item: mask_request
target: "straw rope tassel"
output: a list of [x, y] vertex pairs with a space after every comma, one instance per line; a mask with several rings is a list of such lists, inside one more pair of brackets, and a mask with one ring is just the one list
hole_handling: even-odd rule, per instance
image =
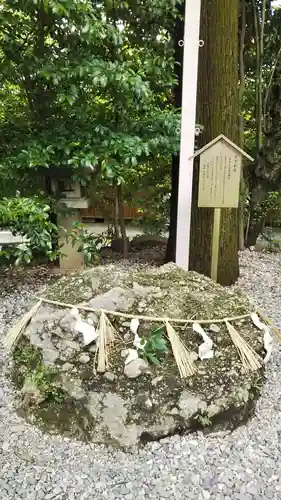
[[103, 310], [101, 313], [98, 328], [99, 335], [98, 344], [98, 362], [97, 371], [101, 373], [105, 372], [107, 368], [107, 358], [106, 337], [106, 316]]
[[106, 345], [109, 344], [113, 344], [118, 338], [121, 342], [122, 340], [122, 338], [118, 333], [104, 312], [104, 316], [106, 327]]
[[241, 360], [244, 372], [254, 371], [262, 367], [263, 361], [262, 359], [254, 350], [242, 337], [234, 327], [230, 324], [228, 320], [224, 320], [228, 331], [233, 342], [236, 347]]
[[184, 344], [181, 340], [176, 332], [169, 322], [170, 321], [165, 321], [168, 338], [171, 344], [172, 349], [175, 360], [178, 367], [181, 378], [186, 378], [186, 377], [194, 375], [196, 371], [193, 362], [191, 361], [190, 354]]
[[17, 342], [18, 342], [21, 335], [24, 330], [41, 305], [42, 304], [42, 300], [40, 299], [20, 320], [20, 321], [15, 324], [8, 332], [3, 341], [4, 348], [6, 349], [13, 350], [15, 347]]

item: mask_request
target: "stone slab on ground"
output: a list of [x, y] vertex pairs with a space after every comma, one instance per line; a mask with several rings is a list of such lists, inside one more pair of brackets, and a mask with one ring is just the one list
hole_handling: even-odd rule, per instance
[[[246, 420], [252, 414], [263, 377], [263, 369], [247, 374], [243, 373], [240, 358], [224, 324], [217, 330], [212, 327], [208, 333], [214, 343], [214, 359], [199, 361], [196, 352], [203, 339], [189, 327], [176, 327], [188, 349], [196, 371], [194, 376], [182, 380], [171, 351], [161, 357], [162, 363], [148, 366], [147, 360], [138, 359], [125, 366], [122, 352], [129, 347], [133, 349], [133, 339], [124, 336], [129, 332], [128, 319], [108, 315], [119, 335], [114, 348], [109, 352], [111, 380], [94, 370], [97, 353], [83, 343], [83, 336], [74, 328], [77, 320], [70, 310], [44, 303], [32, 319], [14, 353], [15, 364], [14, 375], [20, 388], [31, 375], [45, 394], [44, 404], [25, 406], [21, 410], [28, 420], [35, 421], [46, 429], [97, 442], [129, 447], [177, 433], [186, 433], [201, 427], [230, 428]], [[95, 309], [95, 316], [88, 312], [82, 314], [86, 321], [90, 315], [91, 323], [98, 329], [99, 310], [107, 310], [165, 318], [226, 318], [252, 312], [252, 306], [248, 298], [237, 288], [226, 289], [197, 273], [184, 271], [172, 263], [161, 267], [133, 266], [125, 270], [118, 265], [103, 266], [65, 276], [46, 290], [44, 296], [50, 299], [84, 304]], [[250, 318], [234, 323], [246, 340], [262, 355], [263, 346], [262, 335], [252, 324]], [[152, 330], [161, 325], [162, 320], [155, 323], [140, 321], [139, 334], [148, 340]], [[82, 300], [84, 296], [87, 289], [87, 300]], [[34, 376], [34, 365], [37, 371]]]
[[[42, 433], [37, 426], [27, 424], [16, 412], [13, 403], [15, 393], [10, 380], [2, 368], [0, 376], [0, 498], [4, 500], [44, 500], [47, 494], [61, 500], [116, 499], [139, 500], [159, 500], [163, 492], [172, 500], [233, 500], [241, 494], [248, 495], [251, 500], [281, 500], [280, 470], [281, 396], [281, 350], [275, 345], [272, 360], [266, 368], [266, 381], [253, 418], [245, 426], [241, 426], [231, 433], [218, 433], [205, 435], [200, 432], [185, 436], [173, 436], [158, 442], [149, 443], [145, 448], [128, 453], [100, 445], [73, 440], [57, 435]], [[244, 252], [240, 255], [241, 275], [240, 284], [265, 311], [281, 326], [280, 304], [281, 298], [280, 276], [281, 260], [279, 255]], [[10, 325], [28, 309], [33, 295], [40, 292], [48, 277], [42, 267], [33, 271], [30, 281], [30, 270], [25, 270], [25, 281], [22, 271], [20, 280], [14, 273], [3, 273], [1, 285], [0, 332], [2, 338]], [[9, 361], [0, 347], [1, 362], [3, 369]]]

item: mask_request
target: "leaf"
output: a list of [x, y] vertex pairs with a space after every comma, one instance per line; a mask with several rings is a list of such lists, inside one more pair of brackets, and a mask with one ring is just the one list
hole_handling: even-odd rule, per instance
[[164, 326], [161, 326], [159, 327], [155, 330], [153, 331], [153, 335], [158, 335], [159, 333], [162, 337], [163, 334], [164, 336], [165, 330]]
[[151, 353], [147, 353], [146, 356], [149, 362], [150, 361], [152, 364], [159, 365], [161, 364], [157, 357], [153, 354]]
[[159, 339], [155, 341], [155, 348], [159, 350], [164, 350], [162, 351], [168, 350], [167, 347], [167, 345], [165, 339]]

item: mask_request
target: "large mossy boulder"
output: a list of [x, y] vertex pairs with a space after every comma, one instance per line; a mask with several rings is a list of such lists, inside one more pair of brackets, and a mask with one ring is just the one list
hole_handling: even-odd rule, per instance
[[[216, 428], [232, 428], [247, 419], [252, 413], [263, 377], [263, 369], [244, 374], [238, 353], [223, 323], [205, 325], [206, 332], [214, 341], [214, 357], [202, 361], [198, 359], [198, 347], [202, 342], [202, 338], [192, 330], [192, 324], [176, 325], [175, 329], [186, 346], [196, 369], [196, 374], [181, 380], [171, 349], [159, 357], [160, 364], [151, 363], [147, 367], [147, 360], [140, 359], [142, 365], [135, 377], [129, 378], [128, 369], [124, 371], [124, 349], [132, 348], [134, 338], [130, 330], [130, 318], [107, 315], [119, 334], [118, 341], [110, 348], [110, 366], [106, 373], [96, 373], [97, 348], [95, 343], [84, 347], [82, 334], [75, 330], [76, 319], [68, 308], [43, 303], [25, 331], [14, 352], [14, 378], [22, 394], [21, 412], [30, 420], [38, 423], [48, 429], [101, 443], [109, 443], [127, 447], [150, 440], [156, 440], [175, 433], [186, 433], [199, 427]], [[44, 294], [45, 298], [70, 304], [91, 307], [94, 311], [81, 311], [81, 315], [89, 324], [97, 326], [101, 309], [157, 318], [206, 319], [228, 318], [251, 313], [253, 308], [249, 300], [237, 287], [225, 288], [194, 272], [186, 272], [175, 265], [170, 264], [161, 267], [109, 265], [99, 267], [65, 276], [47, 289]], [[262, 334], [253, 325], [249, 317], [232, 323], [242, 336], [260, 355], [264, 355]], [[162, 322], [140, 321], [139, 335], [148, 340], [153, 332]]]

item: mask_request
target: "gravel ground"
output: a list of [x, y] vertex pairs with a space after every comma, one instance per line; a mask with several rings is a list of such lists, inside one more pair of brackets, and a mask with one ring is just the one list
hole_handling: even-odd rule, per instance
[[[5, 378], [3, 372], [5, 357], [1, 351], [2, 373], [0, 383], [0, 498], [7, 500], [23, 499], [27, 500], [52, 499], [66, 500], [79, 499], [109, 500], [120, 499], [133, 500], [166, 498], [177, 499], [254, 500], [281, 499], [280, 458], [281, 414], [281, 350], [276, 347], [272, 361], [268, 367], [266, 383], [254, 417], [249, 423], [230, 434], [216, 434], [207, 437], [200, 433], [182, 437], [176, 436], [149, 445], [144, 449], [128, 454], [70, 440], [56, 436], [44, 435], [36, 428], [32, 428], [17, 416], [13, 409], [13, 399], [10, 385]], [[246, 252], [241, 257], [241, 274], [240, 283], [281, 327], [281, 283], [280, 279], [281, 255], [261, 254]], [[0, 331], [3, 337], [7, 325], [27, 308], [30, 295], [46, 284], [48, 273], [41, 268], [32, 272], [26, 278], [14, 276], [11, 284], [11, 275], [2, 276], [0, 271]]]

